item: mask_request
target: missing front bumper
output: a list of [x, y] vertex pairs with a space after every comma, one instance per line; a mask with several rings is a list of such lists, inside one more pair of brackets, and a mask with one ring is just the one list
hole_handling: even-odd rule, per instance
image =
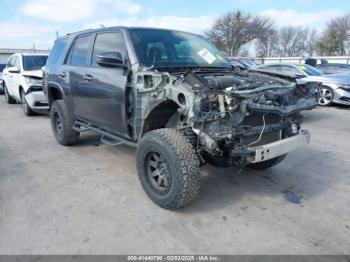
[[25, 98], [27, 102], [29, 107], [33, 110], [37, 111], [48, 110], [49, 108], [45, 94], [44, 95], [43, 91], [33, 91], [35, 92], [31, 92], [25, 95]]
[[310, 133], [306, 130], [302, 130], [298, 135], [267, 144], [256, 147], [247, 148], [250, 151], [254, 151], [253, 155], [248, 157], [247, 161], [251, 163], [255, 163], [264, 161], [278, 157], [290, 152], [295, 149], [309, 144], [310, 140]]

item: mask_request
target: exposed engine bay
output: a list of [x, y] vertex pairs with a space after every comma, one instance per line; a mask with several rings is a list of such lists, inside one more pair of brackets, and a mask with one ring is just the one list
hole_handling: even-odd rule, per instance
[[[220, 71], [200, 69], [174, 72], [151, 70], [141, 70], [136, 75], [136, 88], [128, 103], [133, 106], [129, 113], [129, 130], [135, 130], [131, 135], [136, 139], [153, 126], [162, 123], [163, 127], [169, 127], [179, 129], [185, 135], [194, 147], [203, 163], [208, 162], [217, 166], [243, 165], [266, 160], [285, 154], [296, 145], [308, 143], [310, 135], [302, 131], [301, 126], [303, 118], [300, 112], [304, 110], [310, 110], [316, 107], [318, 95], [318, 83], [302, 85], [296, 83], [294, 79], [285, 76], [256, 71], [252, 71], [245, 77], [235, 75], [229, 70]], [[134, 117], [141, 112], [142, 117]], [[261, 155], [258, 159], [257, 152]], [[264, 149], [264, 145], [270, 145]]]

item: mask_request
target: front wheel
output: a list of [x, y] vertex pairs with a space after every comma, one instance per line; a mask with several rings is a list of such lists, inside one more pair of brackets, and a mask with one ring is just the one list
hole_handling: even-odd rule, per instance
[[16, 102], [16, 100], [15, 99], [11, 97], [9, 93], [6, 85], [4, 81], [3, 83], [3, 87], [4, 91], [5, 101], [9, 104], [15, 104]]
[[184, 136], [179, 132], [173, 129], [167, 128], [151, 131], [144, 136], [139, 143], [137, 151], [137, 168], [140, 181], [144, 190], [151, 200], [162, 208], [175, 210], [193, 201], [199, 192], [200, 184], [200, 178], [198, 169], [199, 161], [194, 149]]
[[327, 106], [331, 105], [334, 97], [334, 94], [332, 89], [326, 86], [322, 86], [321, 88], [321, 92], [319, 100], [318, 99], [318, 104], [321, 106]]
[[80, 133], [73, 129], [73, 125], [74, 123], [72, 115], [70, 113], [66, 104], [63, 100], [57, 100], [52, 103], [50, 113], [50, 119], [53, 132], [56, 139], [59, 143], [66, 146], [74, 144], [78, 142], [79, 136]]
[[262, 170], [270, 168], [278, 164], [283, 160], [284, 160], [287, 154], [280, 156], [275, 158], [264, 161], [261, 162], [248, 164], [247, 167], [251, 168], [252, 169]]
[[22, 89], [20, 93], [21, 98], [21, 102], [23, 111], [26, 116], [31, 116], [35, 115], [35, 113], [29, 106], [25, 98], [25, 93], [23, 89]]

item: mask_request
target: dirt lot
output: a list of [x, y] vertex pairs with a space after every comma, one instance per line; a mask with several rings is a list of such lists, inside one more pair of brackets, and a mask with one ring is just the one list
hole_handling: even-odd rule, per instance
[[[293, 152], [279, 165], [267, 171], [244, 171], [238, 174], [234, 169], [218, 169], [208, 166], [202, 169], [202, 188], [199, 197], [192, 205], [177, 212], [166, 211], [153, 204], [145, 195], [138, 181], [134, 160], [134, 148], [99, 145], [97, 136], [93, 134], [84, 134], [79, 145], [72, 147], [64, 147], [57, 144], [51, 132], [48, 116], [24, 117], [20, 105], [7, 105], [1, 95], [0, 105], [0, 254], [152, 254], [156, 253], [171, 254], [207, 253], [214, 254], [350, 254], [350, 141], [350, 109], [343, 107], [320, 108], [305, 114], [305, 127], [312, 132], [312, 143], [307, 147]], [[302, 197], [301, 204], [290, 203], [286, 198], [286, 190]]]

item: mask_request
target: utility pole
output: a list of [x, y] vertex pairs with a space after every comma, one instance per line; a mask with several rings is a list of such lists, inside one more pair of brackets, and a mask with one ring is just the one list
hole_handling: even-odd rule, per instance
[[35, 43], [33, 41], [33, 48], [35, 54], [36, 52]]

